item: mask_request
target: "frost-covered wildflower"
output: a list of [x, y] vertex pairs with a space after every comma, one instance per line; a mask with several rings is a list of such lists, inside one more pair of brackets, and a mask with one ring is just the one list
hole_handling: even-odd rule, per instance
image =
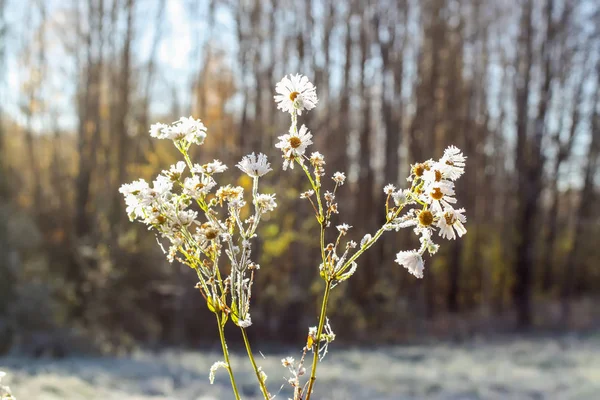
[[293, 170], [295, 159], [302, 164], [303, 162], [303, 156], [308, 146], [313, 143], [312, 140], [312, 135], [308, 130], [305, 125], [302, 125], [299, 131], [290, 133], [279, 137], [279, 141], [275, 146], [276, 148], [280, 148], [283, 153], [284, 162], [283, 169], [287, 169], [288, 165]]
[[405, 204], [409, 201], [410, 195], [410, 191], [405, 189], [406, 190], [399, 190], [392, 193], [392, 197], [396, 206], [399, 206]]
[[342, 185], [343, 185], [346, 179], [345, 173], [337, 171], [339, 172], [335, 172], [332, 178], [336, 183], [337, 184], [341, 186]]
[[403, 266], [413, 275], [418, 278], [423, 278], [424, 262], [421, 255], [416, 251], [413, 250], [409, 251], [401, 251], [397, 253], [395, 261], [399, 264]]
[[317, 152], [313, 152], [311, 155], [309, 160], [314, 167], [314, 171], [315, 175], [320, 177], [321, 176], [325, 175], [325, 171], [324, 167], [325, 163], [324, 157], [321, 153]]
[[186, 177], [184, 181], [183, 189], [183, 193], [184, 193], [194, 199], [199, 199], [204, 196], [208, 194], [216, 185], [216, 183], [212, 177], [208, 175], [196, 175], [192, 177]]
[[288, 367], [293, 365], [294, 363], [294, 358], [289, 356], [282, 359], [281, 362], [284, 367]]
[[243, 188], [239, 186], [226, 185], [219, 188], [216, 193], [216, 196], [220, 203], [226, 201], [230, 202], [235, 200], [239, 200], [243, 199]]
[[196, 144], [201, 145], [206, 137], [206, 128], [202, 122], [191, 117], [182, 117], [169, 126], [161, 123], [152, 125], [150, 131], [150, 136], [160, 139], [170, 139], [177, 143], [184, 142], [188, 146], [191, 144]]
[[324, 156], [321, 153], [317, 152], [313, 152], [310, 157], [310, 161], [313, 166], [324, 166], [325, 164]]
[[345, 235], [352, 226], [349, 225], [345, 223], [342, 224], [335, 227], [339, 230], [338, 231], [343, 235]]
[[168, 177], [171, 181], [175, 182], [179, 181], [182, 175], [185, 170], [186, 165], [184, 161], [180, 161], [173, 165], [167, 170], [162, 172], [164, 175]]
[[466, 218], [463, 214], [466, 210], [463, 208], [459, 209], [445, 208], [444, 212], [437, 222], [437, 227], [441, 228], [440, 229], [439, 234], [442, 238], [451, 239], [456, 239], [456, 233], [460, 237], [466, 233], [467, 231], [463, 224], [466, 222]]
[[454, 146], [449, 146], [444, 152], [444, 156], [440, 159], [440, 163], [443, 167], [443, 171], [448, 178], [453, 181], [459, 178], [464, 172], [465, 163], [467, 157], [463, 155], [461, 150]]
[[257, 157], [254, 152], [250, 154], [245, 156], [244, 156], [240, 162], [236, 166], [241, 170], [251, 177], [260, 177], [272, 170], [265, 154], [259, 153]]
[[302, 192], [300, 196], [300, 198], [304, 199], [312, 197], [314, 194], [314, 190], [307, 190], [309, 191]]
[[256, 203], [262, 213], [273, 211], [277, 206], [275, 199], [275, 194], [259, 194], [256, 198]]
[[192, 210], [183, 210], [178, 212], [176, 218], [178, 223], [182, 226], [188, 226], [192, 224], [196, 218], [198, 213]]
[[411, 174], [406, 180], [411, 181], [415, 179], [423, 177], [424, 173], [428, 170], [429, 170], [431, 166], [432, 160], [428, 160], [424, 162], [411, 165]]
[[440, 213], [443, 211], [443, 208], [453, 208], [452, 205], [458, 201], [453, 197], [455, 193], [450, 181], [441, 181], [439, 182], [431, 182], [430, 184], [426, 184], [424, 189], [425, 193], [421, 197], [424, 201], [431, 205], [432, 212]]
[[306, 76], [299, 74], [294, 75], [290, 73], [290, 78], [286, 75], [281, 81], [277, 83], [275, 89], [277, 93], [274, 97], [278, 109], [291, 113], [297, 112], [300, 116], [303, 110], [310, 110], [314, 108], [318, 102], [316, 91], [316, 87], [312, 84]]
[[129, 184], [123, 184], [118, 191], [125, 196], [126, 210], [130, 220], [133, 221], [138, 218], [144, 218], [144, 203], [148, 201], [148, 195], [150, 191], [149, 185], [144, 179], [140, 179]]
[[324, 194], [324, 197], [327, 202], [333, 202], [331, 201], [335, 200], [335, 196], [332, 192], [328, 191], [327, 190]]
[[227, 166], [222, 163], [221, 161], [217, 160], [213, 160], [213, 162], [202, 165], [196, 164], [192, 167], [191, 171], [195, 173], [202, 173], [210, 175], [217, 173], [221, 173], [227, 171]]
[[392, 195], [396, 190], [396, 187], [392, 184], [387, 184], [383, 189], [384, 193], [388, 195]]

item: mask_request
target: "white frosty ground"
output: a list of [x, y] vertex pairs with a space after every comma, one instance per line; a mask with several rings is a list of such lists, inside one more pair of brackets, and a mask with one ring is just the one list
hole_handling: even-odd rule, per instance
[[[374, 350], [342, 350], [333, 348], [320, 368], [315, 400], [343, 400], [347, 399], [388, 400], [413, 399], [457, 400], [484, 399], [600, 399], [600, 337], [579, 338], [563, 337], [538, 339], [532, 338], [495, 341], [461, 345], [441, 344], [429, 346], [387, 347]], [[208, 372], [211, 364], [220, 358], [217, 352], [210, 353], [169, 351], [159, 354], [141, 353], [127, 359], [105, 358], [72, 358], [61, 360], [32, 360], [21, 358], [0, 358], [0, 369], [9, 373], [5, 381], [19, 400], [73, 400], [78, 399], [101, 400], [227, 400], [231, 399], [226, 370], [219, 370], [214, 386], [208, 383]], [[286, 371], [280, 364], [280, 359], [287, 354], [267, 354], [267, 358], [259, 362], [269, 374], [269, 388], [280, 399], [287, 400], [290, 390], [286, 387], [279, 392]], [[259, 394], [243, 354], [236, 354], [232, 360], [244, 400], [259, 399]]]

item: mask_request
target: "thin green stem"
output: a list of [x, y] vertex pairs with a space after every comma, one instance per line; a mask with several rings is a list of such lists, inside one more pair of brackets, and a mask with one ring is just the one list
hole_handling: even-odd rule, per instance
[[317, 331], [315, 349], [313, 353], [313, 359], [310, 378], [306, 395], [306, 400], [309, 400], [312, 393], [313, 388], [316, 377], [317, 363], [318, 365], [319, 352], [321, 340], [321, 336], [323, 329], [326, 317], [326, 313], [329, 296], [331, 289], [331, 280], [329, 278], [326, 282], [326, 285], [319, 319], [319, 323]]
[[254, 370], [260, 386], [263, 396], [266, 400], [270, 400], [271, 397], [262, 378], [261, 373], [255, 361], [248, 337], [245, 329], [240, 327], [244, 341], [245, 346], [251, 363]]
[[233, 372], [230, 361], [229, 354], [227, 346], [225, 339], [224, 331], [224, 327], [222, 326], [221, 319], [218, 312], [215, 313], [216, 317], [218, 326], [219, 334], [223, 352], [225, 363], [227, 364], [227, 368], [230, 378], [232, 389], [234, 393], [236, 400], [241, 400], [236, 384]]

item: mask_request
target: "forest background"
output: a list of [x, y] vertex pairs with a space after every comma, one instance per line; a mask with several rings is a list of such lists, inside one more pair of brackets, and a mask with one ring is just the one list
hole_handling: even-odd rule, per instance
[[[349, 178], [339, 220], [354, 226], [355, 241], [382, 223], [383, 184], [405, 185], [411, 162], [440, 156], [444, 148], [454, 143], [468, 155], [468, 168], [457, 188], [468, 215], [466, 238], [443, 245], [440, 255], [426, 264], [425, 280], [417, 280], [393, 262], [395, 252], [415, 244], [411, 235], [385, 237], [362, 261], [355, 277], [334, 292], [330, 316], [341, 341], [367, 343], [401, 342], [425, 336], [460, 339], [512, 331], [585, 330], [599, 327], [598, 294], [600, 286], [599, 213], [600, 117], [600, 4], [592, 0], [426, 0], [422, 1], [246, 0], [0, 0], [0, 354], [14, 348], [36, 352], [59, 352], [65, 349], [116, 351], [131, 349], [137, 344], [195, 346], [215, 338], [205, 321], [209, 313], [195, 288], [194, 272], [177, 263], [168, 265], [152, 234], [128, 221], [119, 186], [140, 176], [149, 179], [177, 159], [176, 149], [148, 137], [149, 125], [191, 115], [204, 121], [210, 136], [192, 158], [205, 163], [216, 157], [231, 166], [250, 151], [267, 153], [275, 170], [264, 181], [278, 194], [279, 207], [262, 226], [259, 261], [262, 266], [253, 290], [253, 326], [250, 331], [257, 341], [302, 341], [308, 327], [315, 324], [321, 288], [316, 266], [315, 225], [298, 194], [307, 189], [299, 173], [284, 176], [274, 142], [286, 129], [286, 117], [275, 108], [274, 84], [287, 73], [305, 73], [317, 87], [319, 107], [303, 117], [327, 163], [327, 171], [345, 171]], [[247, 187], [250, 183], [233, 167], [225, 177]]]

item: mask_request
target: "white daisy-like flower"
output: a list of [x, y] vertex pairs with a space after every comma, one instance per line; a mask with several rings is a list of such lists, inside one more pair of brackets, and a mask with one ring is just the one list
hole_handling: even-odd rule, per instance
[[345, 235], [352, 226], [349, 225], [345, 223], [342, 224], [335, 227], [339, 230], [338, 231], [343, 235]]
[[384, 193], [388, 195], [392, 195], [396, 190], [396, 187], [392, 184], [387, 184], [383, 189]]
[[228, 167], [220, 161], [215, 159], [212, 163], [208, 163], [203, 165], [196, 164], [192, 167], [191, 171], [195, 173], [202, 173], [212, 175], [210, 174], [221, 173], [227, 170]]
[[162, 171], [162, 173], [170, 179], [175, 182], [179, 180], [181, 177], [184, 171], [186, 166], [185, 162], [181, 161], [180, 161], [175, 164], [176, 165], [171, 165], [170, 169]]
[[186, 210], [184, 211], [179, 211], [177, 214], [177, 221], [183, 226], [188, 226], [192, 224], [196, 218], [198, 214], [195, 211], [191, 210]]
[[279, 137], [279, 141], [274, 147], [279, 148], [283, 151], [284, 162], [283, 169], [287, 169], [288, 165], [293, 170], [295, 160], [297, 160], [301, 163], [303, 163], [303, 156], [308, 146], [313, 143], [312, 140], [312, 135], [308, 130], [305, 125], [302, 125], [299, 131], [290, 133]]
[[277, 206], [275, 199], [275, 194], [259, 194], [256, 198], [256, 203], [262, 213], [273, 211]]
[[244, 156], [240, 162], [236, 166], [241, 170], [251, 177], [260, 177], [272, 170], [265, 154], [259, 153], [257, 157], [254, 152], [250, 154], [245, 156]]
[[156, 179], [153, 182], [153, 195], [156, 197], [161, 197], [171, 192], [173, 186], [173, 182], [167, 177], [162, 175], [158, 175]]
[[243, 187], [237, 186], [225, 185], [227, 186], [221, 186], [217, 191], [215, 195], [220, 202], [226, 201], [231, 203], [233, 201], [238, 201], [243, 200]]
[[424, 262], [420, 253], [414, 250], [409, 251], [401, 251], [397, 253], [395, 261], [399, 264], [403, 266], [413, 275], [418, 278], [423, 278]]
[[438, 182], [436, 181], [425, 185], [423, 189], [424, 193], [421, 197], [424, 201], [431, 205], [431, 210], [435, 213], [441, 213], [444, 208], [453, 208], [451, 204], [455, 204], [458, 201], [453, 197], [455, 193], [452, 182], [443, 180]]
[[216, 185], [216, 183], [213, 178], [207, 175], [199, 176], [201, 175], [196, 175], [192, 177], [187, 177], [184, 181], [183, 189], [183, 193], [189, 196], [194, 199], [198, 199], [208, 194]]
[[466, 218], [463, 214], [466, 210], [463, 208], [459, 209], [445, 208], [443, 214], [437, 222], [437, 225], [440, 229], [439, 234], [442, 238], [451, 239], [456, 239], [456, 233], [460, 237], [464, 235], [467, 231], [463, 224], [466, 223]]
[[171, 126], [159, 123], [151, 125], [150, 134], [151, 136], [159, 139], [169, 139], [178, 142], [185, 141], [188, 145], [193, 143], [196, 144], [201, 145], [206, 137], [206, 128], [202, 122], [191, 117], [182, 117], [177, 121], [175, 121]]
[[342, 185], [343, 185], [346, 179], [345, 173], [337, 171], [339, 172], [335, 172], [332, 178], [335, 182], [341, 186]]
[[120, 187], [119, 192], [125, 195], [137, 195], [146, 190], [150, 188], [147, 182], [143, 179], [138, 180], [128, 184], [124, 184]]
[[440, 160], [444, 174], [449, 178], [447, 179], [456, 180], [464, 173], [464, 169], [467, 157], [463, 155], [462, 151], [456, 147], [452, 145], [447, 148], [444, 152], [443, 156]]
[[151, 137], [157, 138], [159, 139], [163, 139], [167, 138], [165, 133], [167, 128], [168, 128], [168, 125], [161, 123], [151, 124], [150, 130], [149, 132]]
[[290, 73], [290, 78], [286, 75], [281, 81], [277, 83], [275, 89], [277, 93], [274, 98], [278, 108], [282, 111], [292, 113], [297, 112], [300, 116], [303, 110], [310, 110], [314, 108], [318, 102], [316, 91], [316, 87], [310, 82], [306, 76], [299, 74], [294, 75]]
[[171, 126], [168, 130], [170, 138], [174, 141], [184, 139], [189, 143], [201, 145], [206, 137], [206, 133], [207, 129], [201, 121], [200, 119], [197, 120], [191, 117], [182, 117]]
[[440, 182], [448, 180], [448, 177], [445, 170], [444, 165], [439, 162], [431, 162], [429, 169], [425, 170], [422, 175], [423, 180], [428, 184], [432, 184], [434, 182]]

